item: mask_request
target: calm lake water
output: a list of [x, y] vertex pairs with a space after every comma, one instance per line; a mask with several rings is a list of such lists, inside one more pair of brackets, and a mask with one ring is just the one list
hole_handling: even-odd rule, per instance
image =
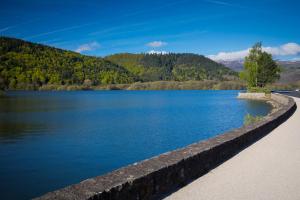
[[132, 163], [212, 137], [228, 130], [242, 126], [244, 116], [248, 113], [255, 115], [266, 115], [271, 109], [271, 105], [258, 101], [236, 100], [238, 91], [77, 91], [75, 92], [10, 92], [7, 97], [0, 98], [0, 191], [1, 199], [28, 199], [65, 186], [79, 182], [84, 179], [102, 174]]

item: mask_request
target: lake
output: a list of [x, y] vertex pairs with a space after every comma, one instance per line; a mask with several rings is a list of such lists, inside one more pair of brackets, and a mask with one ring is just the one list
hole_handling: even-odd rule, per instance
[[0, 97], [0, 190], [2, 199], [28, 199], [65, 186], [79, 182], [85, 179], [103, 174], [123, 166], [172, 150], [185, 146], [198, 141], [207, 139], [224, 132], [242, 126], [244, 117], [248, 113], [255, 115], [267, 115], [272, 106], [261, 101], [238, 100], [236, 97], [239, 91], [75, 91], [73, 92], [9, 92], [7, 97]]

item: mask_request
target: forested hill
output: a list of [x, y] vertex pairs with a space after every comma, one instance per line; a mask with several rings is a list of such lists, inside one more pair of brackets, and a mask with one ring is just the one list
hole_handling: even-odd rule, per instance
[[52, 84], [61, 85], [68, 84], [72, 85], [76, 84], [80, 85], [86, 82], [95, 85], [102, 84], [125, 83], [131, 83], [136, 81], [135, 76], [126, 69], [102, 58], [96, 57], [86, 56], [70, 51], [63, 50], [47, 46], [24, 41], [22, 40], [4, 37], [0, 37], [0, 82], [3, 87], [11, 89], [35, 89], [46, 84]]
[[106, 57], [106, 59], [110, 61], [119, 65], [123, 66], [131, 72], [139, 77], [144, 81], [171, 80], [179, 81], [196, 80], [230, 80], [236, 78], [237, 73], [221, 64], [215, 62], [201, 55], [185, 53], [183, 54], [169, 53], [171, 54], [131, 54], [126, 53], [122, 54], [117, 54]]
[[78, 53], [55, 48], [39, 44], [32, 43], [17, 39], [5, 37], [0, 37], [0, 89], [37, 89], [42, 86], [57, 85], [100, 85], [130, 83], [140, 81], [144, 82], [149, 81], [173, 80], [177, 81], [200, 80], [231, 80], [237, 78], [237, 73], [221, 64], [219, 64], [203, 56], [194, 54], [167, 54], [163, 55], [159, 54], [117, 54], [103, 58], [82, 55]]

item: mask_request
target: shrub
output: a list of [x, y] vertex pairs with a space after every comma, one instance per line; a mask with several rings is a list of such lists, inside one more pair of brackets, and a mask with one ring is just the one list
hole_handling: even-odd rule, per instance
[[247, 89], [248, 92], [253, 93], [263, 93], [270, 94], [271, 92], [272, 91], [268, 88], [262, 87], [251, 87]]

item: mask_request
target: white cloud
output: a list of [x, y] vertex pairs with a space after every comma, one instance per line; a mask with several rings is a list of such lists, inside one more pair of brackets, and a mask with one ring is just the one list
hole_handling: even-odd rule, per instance
[[165, 55], [163, 54], [168, 54], [168, 52], [164, 51], [158, 51], [152, 50], [147, 53], [149, 54], [160, 54]]
[[80, 53], [84, 51], [92, 51], [97, 49], [101, 47], [101, 45], [97, 42], [95, 41], [93, 42], [81, 45], [75, 50], [76, 52]]
[[209, 55], [208, 57], [212, 59], [213, 60], [215, 60], [220, 61], [218, 60], [229, 61], [240, 60], [244, 59], [245, 55], [246, 57], [249, 51], [249, 49], [247, 49], [245, 50], [230, 52], [219, 52], [218, 54], [214, 55]]
[[155, 48], [160, 47], [167, 45], [167, 43], [162, 41], [152, 41], [154, 42], [150, 42], [146, 44], [147, 46]]
[[4, 32], [10, 29], [11, 28], [13, 27], [11, 26], [3, 28], [0, 29], [0, 33]]
[[288, 43], [278, 47], [263, 47], [263, 50], [267, 52], [273, 54], [271, 55], [279, 56], [296, 55], [299, 53], [300, 53], [300, 45], [299, 45], [296, 43]]
[[[298, 55], [300, 52], [300, 45], [296, 43], [287, 43], [277, 47], [262, 47], [263, 51], [265, 51], [273, 55], [274, 56], [285, 56]], [[219, 60], [227, 61], [242, 60], [248, 55], [250, 48], [247, 49], [238, 51], [226, 52], [219, 52], [218, 54], [214, 55], [209, 55], [207, 56], [213, 60], [221, 61]]]
[[300, 61], [300, 57], [296, 57], [291, 60], [293, 61]]

